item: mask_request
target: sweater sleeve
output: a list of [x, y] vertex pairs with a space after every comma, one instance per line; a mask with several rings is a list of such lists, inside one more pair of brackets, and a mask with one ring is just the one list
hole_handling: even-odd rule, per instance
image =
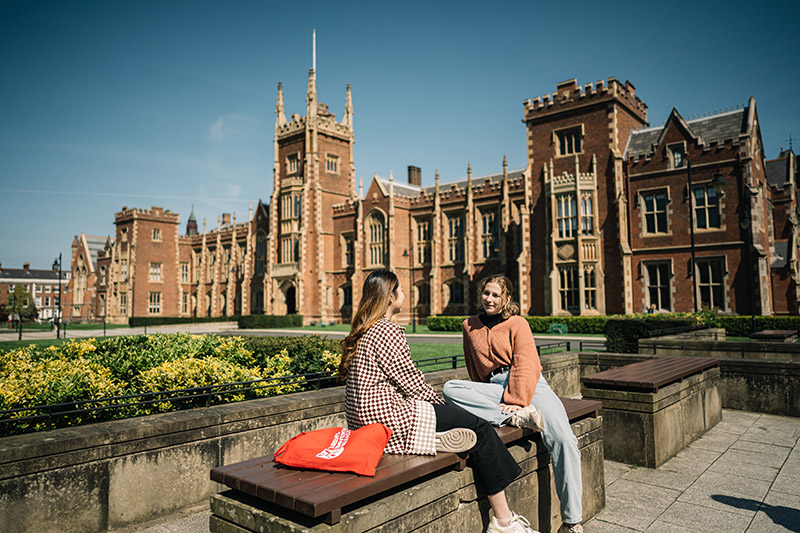
[[469, 319], [465, 319], [462, 324], [463, 352], [464, 350], [465, 365], [471, 380], [480, 382], [483, 381], [476, 368], [476, 362], [477, 355], [472, 341], [469, 335], [468, 322]]
[[520, 317], [513, 317], [509, 320], [516, 320], [511, 330], [512, 357], [509, 381], [503, 399], [504, 403], [513, 405], [528, 406], [531, 402], [539, 379], [542, 373], [542, 368], [535, 342], [527, 321]]

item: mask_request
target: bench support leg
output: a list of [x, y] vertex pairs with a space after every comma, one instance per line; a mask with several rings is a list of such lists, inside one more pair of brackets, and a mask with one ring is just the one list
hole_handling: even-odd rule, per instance
[[341, 518], [341, 509], [336, 509], [326, 514], [324, 518], [324, 522], [329, 525], [333, 525], [339, 522]]

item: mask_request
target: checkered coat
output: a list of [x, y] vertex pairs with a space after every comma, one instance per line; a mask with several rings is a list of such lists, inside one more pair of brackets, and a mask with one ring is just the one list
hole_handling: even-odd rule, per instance
[[436, 417], [431, 403], [444, 403], [429, 384], [425, 383], [423, 373], [414, 366], [403, 328], [386, 319], [379, 319], [359, 340], [346, 382], [346, 407], [347, 423], [351, 430], [372, 423], [381, 423], [393, 431], [385, 449], [385, 453], [436, 455], [434, 440]]

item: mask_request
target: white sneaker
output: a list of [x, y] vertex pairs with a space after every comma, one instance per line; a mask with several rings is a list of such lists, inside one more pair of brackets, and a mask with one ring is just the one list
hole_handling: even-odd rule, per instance
[[512, 519], [509, 525], [505, 527], [500, 526], [495, 516], [493, 516], [488, 527], [487, 528], [486, 533], [540, 533], [531, 527], [529, 521], [524, 517], [512, 512]]
[[435, 433], [435, 444], [437, 452], [441, 452], [460, 453], [468, 451], [476, 445], [477, 441], [477, 435], [473, 430], [465, 428], [455, 428], [447, 431]]
[[513, 412], [509, 421], [510, 425], [518, 427], [528, 428], [537, 431], [543, 431], [543, 421], [541, 412], [534, 405], [529, 405]]
[[563, 522], [560, 528], [559, 527], [558, 533], [583, 533], [583, 529], [581, 524], [579, 523], [574, 524], [570, 525]]

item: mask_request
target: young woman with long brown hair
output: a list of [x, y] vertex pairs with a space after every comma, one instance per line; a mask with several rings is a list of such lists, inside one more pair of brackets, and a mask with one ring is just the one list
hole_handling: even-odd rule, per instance
[[438, 451], [469, 452], [473, 462], [476, 479], [483, 485], [494, 514], [486, 532], [532, 533], [529, 522], [509, 509], [504, 488], [522, 472], [520, 468], [489, 423], [457, 406], [447, 405], [425, 380], [421, 371], [414, 366], [403, 328], [390, 321], [391, 317], [401, 310], [405, 296], [396, 275], [388, 270], [372, 271], [365, 281], [359, 306], [351, 322], [351, 332], [343, 342], [343, 354], [339, 370], [341, 378], [346, 380], [346, 412], [348, 425], [352, 430], [371, 423], [381, 423], [393, 431], [385, 453], [434, 455]]
[[530, 326], [519, 314], [519, 306], [512, 300], [513, 288], [511, 281], [506, 276], [496, 275], [484, 280], [479, 287], [479, 301], [484, 313], [465, 319], [462, 326], [463, 342], [466, 365], [471, 381], [459, 380], [448, 381], [443, 387], [443, 395], [449, 403], [460, 406], [473, 414], [498, 426], [507, 424], [541, 431], [542, 439], [552, 458], [556, 490], [561, 504], [562, 524], [558, 533], [582, 533], [582, 489], [580, 452], [563, 405], [542, 375], [542, 368]]

